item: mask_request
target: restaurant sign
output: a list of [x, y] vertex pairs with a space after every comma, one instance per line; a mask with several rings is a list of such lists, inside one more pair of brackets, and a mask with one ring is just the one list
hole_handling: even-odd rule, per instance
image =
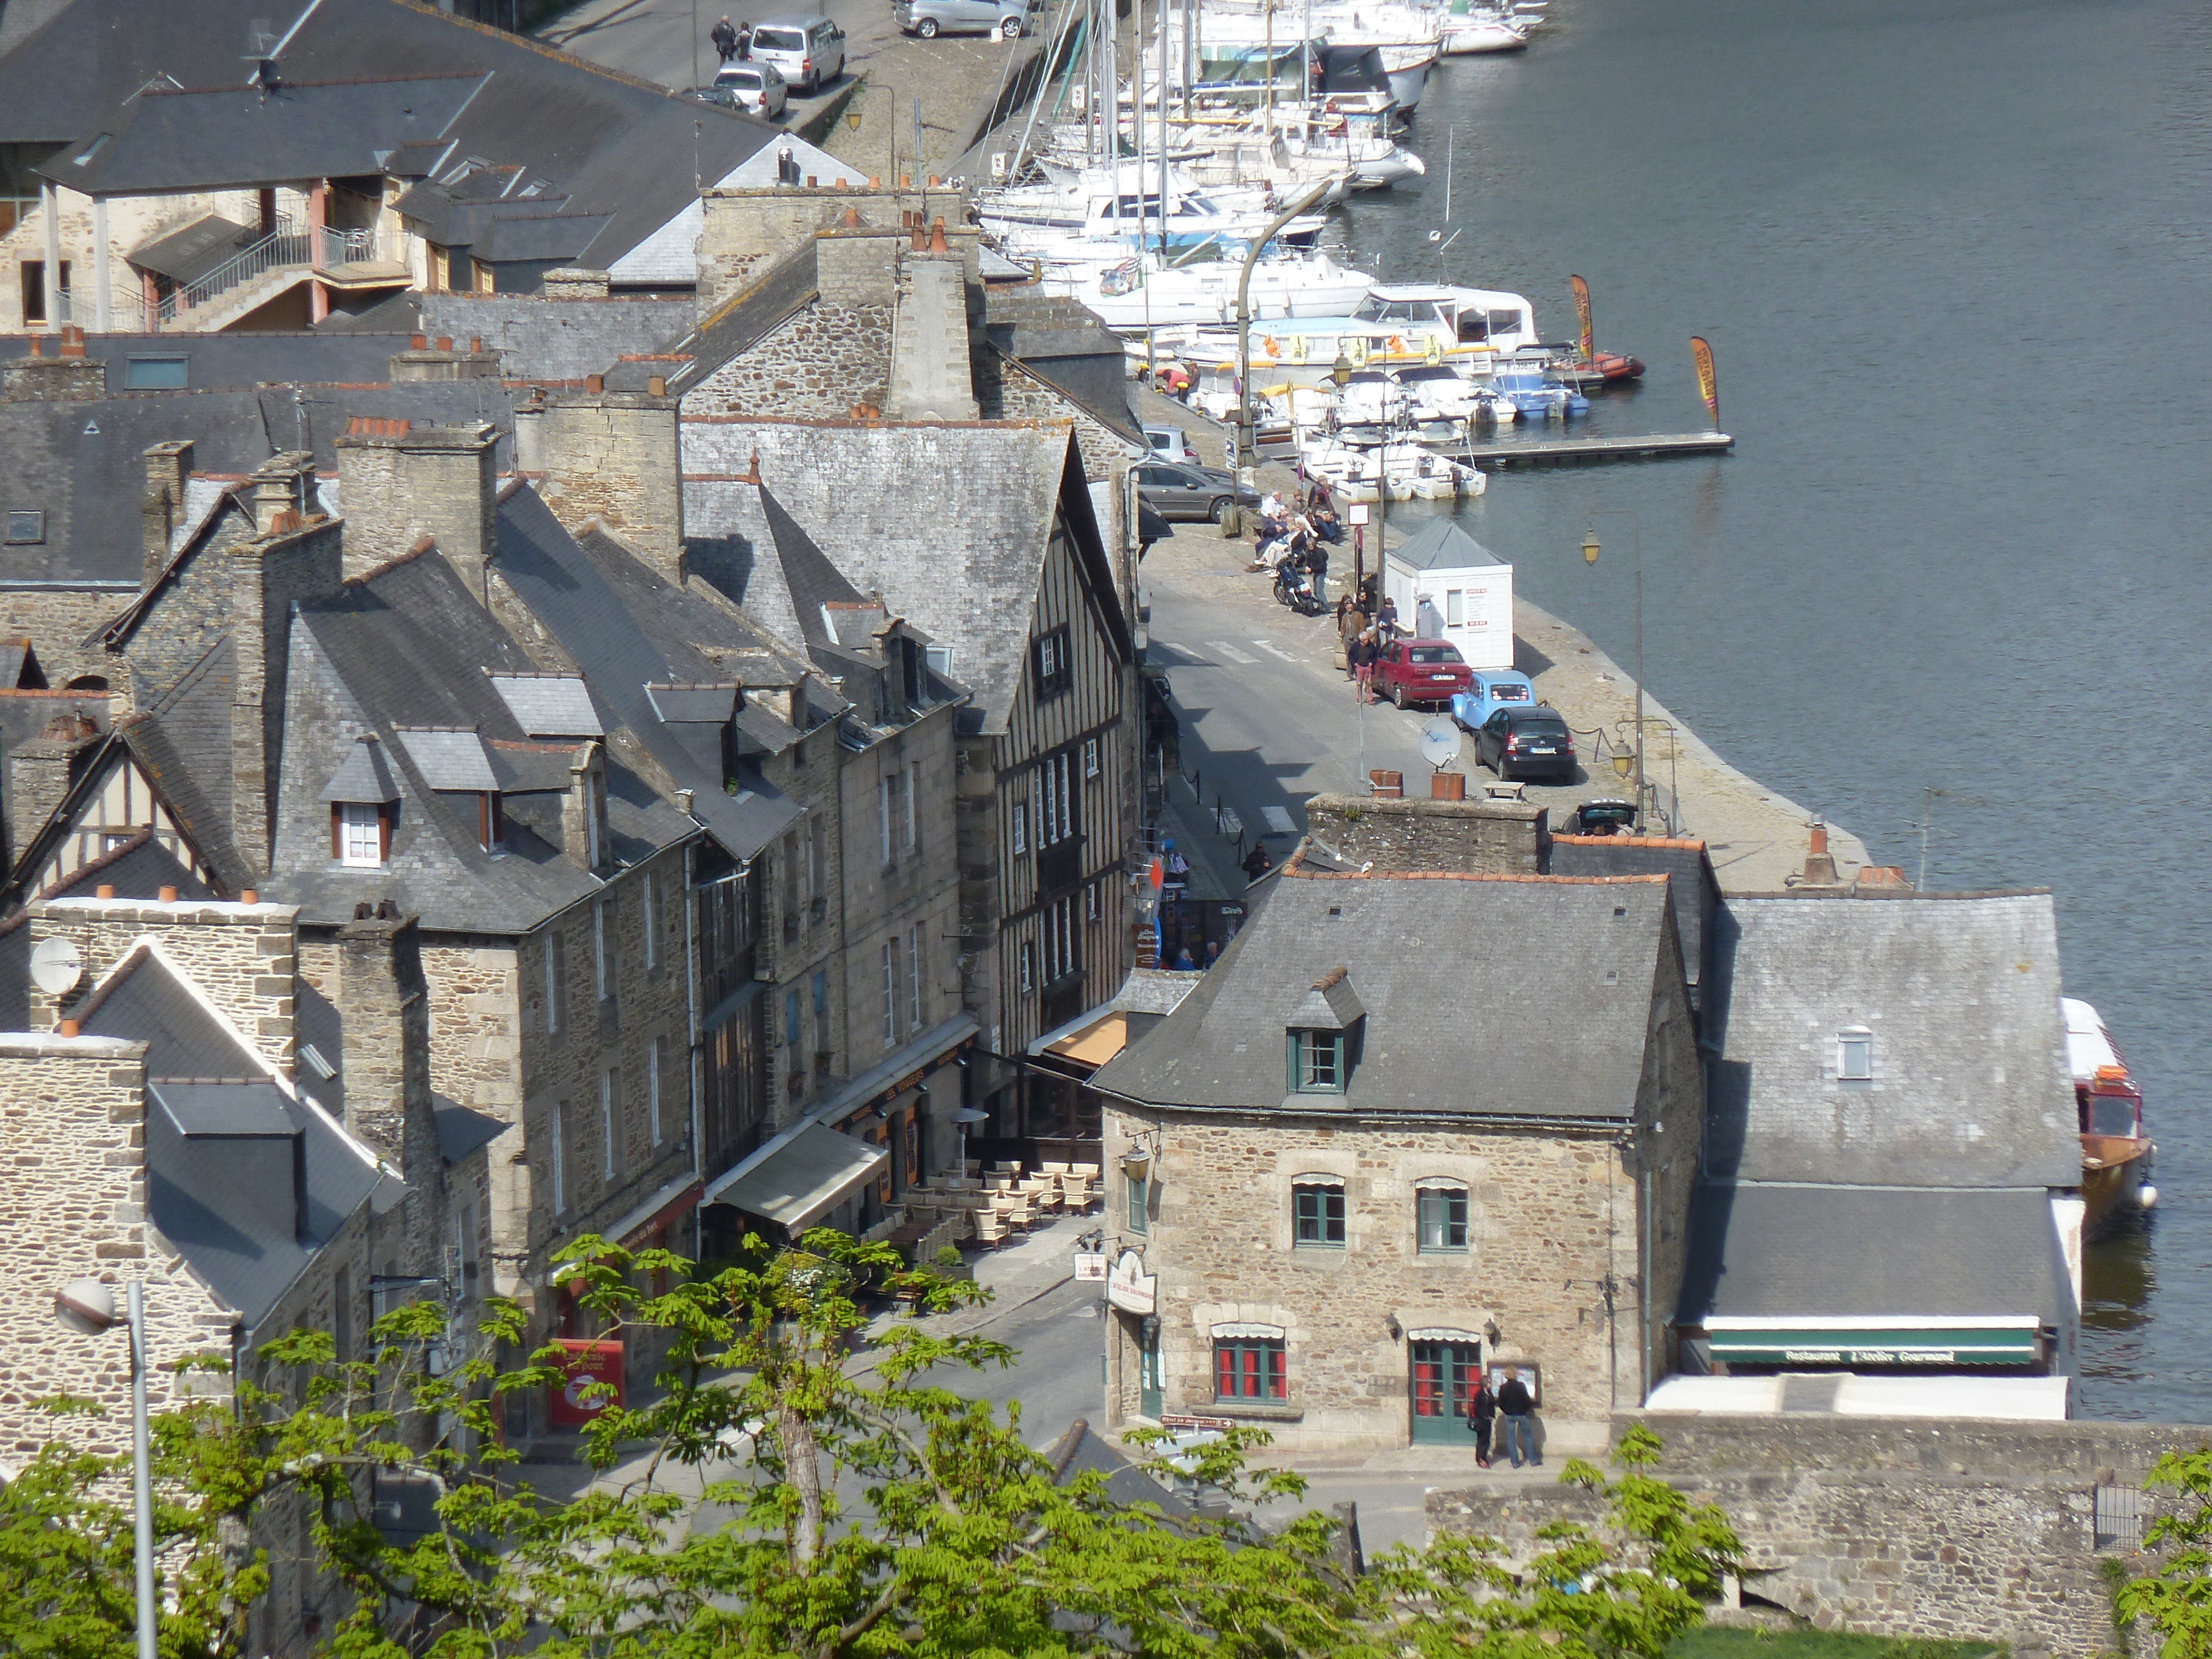
[[1142, 1259], [1134, 1250], [1125, 1250], [1111, 1270], [1107, 1281], [1108, 1302], [1118, 1310], [1139, 1315], [1150, 1315], [1155, 1311], [1157, 1301], [1157, 1277], [1144, 1273]]

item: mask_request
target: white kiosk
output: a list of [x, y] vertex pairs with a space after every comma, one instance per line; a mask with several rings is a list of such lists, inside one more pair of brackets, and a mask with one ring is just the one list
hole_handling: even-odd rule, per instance
[[1395, 603], [1400, 627], [1415, 637], [1442, 640], [1455, 645], [1468, 665], [1482, 671], [1514, 667], [1513, 570], [1446, 518], [1437, 516], [1383, 556], [1382, 592]]

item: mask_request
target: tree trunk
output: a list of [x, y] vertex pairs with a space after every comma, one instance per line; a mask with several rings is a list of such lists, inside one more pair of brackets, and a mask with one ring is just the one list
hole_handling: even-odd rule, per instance
[[820, 1552], [823, 1522], [823, 1506], [817, 1445], [811, 1422], [787, 1404], [778, 1410], [778, 1430], [789, 1478], [799, 1498], [799, 1513], [793, 1542], [793, 1560], [800, 1566], [811, 1565]]

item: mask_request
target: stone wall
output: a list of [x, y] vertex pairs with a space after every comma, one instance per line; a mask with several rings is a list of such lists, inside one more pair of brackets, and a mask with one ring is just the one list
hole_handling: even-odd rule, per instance
[[422, 427], [392, 434], [347, 432], [334, 440], [346, 520], [343, 539], [343, 571], [348, 580], [356, 579], [408, 553], [425, 536], [433, 539], [472, 593], [482, 593], [483, 567], [496, 548], [495, 429], [486, 423], [450, 428]]
[[[1659, 1474], [1694, 1497], [1718, 1503], [1730, 1516], [1754, 1566], [1741, 1584], [1745, 1596], [1779, 1605], [1820, 1626], [1892, 1636], [1990, 1640], [2009, 1644], [2016, 1653], [2092, 1656], [2116, 1649], [2099, 1555], [2116, 1553], [2140, 1570], [2112, 1517], [2140, 1501], [2143, 1525], [2160, 1510], [2160, 1498], [2141, 1495], [2142, 1480], [2160, 1455], [2212, 1442], [2212, 1428], [2115, 1422], [2013, 1423], [1817, 1416], [1623, 1416], [1615, 1432], [1640, 1419], [1665, 1443]], [[1534, 1548], [1534, 1529], [1553, 1518], [1595, 1520], [1586, 1498], [1564, 1489], [1432, 1492], [1426, 1503], [1431, 1530], [1498, 1536], [1520, 1558]]]
[[658, 353], [690, 331], [698, 316], [697, 301], [690, 296], [607, 295], [604, 291], [596, 295], [478, 295], [447, 292], [418, 294], [422, 330], [427, 335], [459, 339], [478, 338], [500, 353], [501, 374], [509, 380], [574, 382], [605, 371], [621, 357]]
[[79, 988], [65, 1001], [33, 988], [30, 1002], [33, 1029], [45, 1031], [94, 988], [143, 939], [151, 939], [179, 975], [189, 979], [252, 1045], [288, 1076], [293, 1072], [296, 908], [264, 902], [250, 905], [212, 901], [163, 903], [157, 901], [72, 897], [33, 902], [29, 908], [33, 944], [62, 936], [76, 941], [84, 962]]
[[604, 392], [565, 394], [548, 399], [538, 419], [539, 458], [544, 477], [541, 494], [563, 525], [572, 528], [595, 516], [668, 580], [681, 584], [684, 518], [678, 439], [678, 399], [641, 393]]
[[1483, 800], [1454, 801], [1322, 794], [1310, 798], [1307, 806], [1309, 828], [1314, 838], [1353, 864], [1370, 864], [1382, 869], [1505, 874], [1534, 874], [1542, 870], [1547, 810], [1524, 803]]
[[1013, 359], [1006, 357], [980, 335], [973, 349], [971, 368], [974, 386], [982, 419], [1073, 419], [1086, 482], [1096, 483], [1119, 477], [1139, 454], [1137, 447]]
[[[230, 1352], [233, 1316], [185, 1267], [180, 1257], [147, 1221], [143, 1156], [144, 1044], [111, 1038], [0, 1036], [0, 1157], [10, 1176], [0, 1187], [0, 1224], [15, 1253], [10, 1272], [0, 1275], [0, 1336], [9, 1357], [0, 1377], [0, 1468], [15, 1465], [61, 1432], [103, 1454], [126, 1453], [130, 1444], [128, 1342], [119, 1331], [87, 1337], [64, 1328], [53, 1316], [54, 1294], [75, 1278], [97, 1278], [112, 1287], [120, 1310], [125, 1279], [146, 1278], [149, 1346], [157, 1365], [189, 1352]], [[106, 1408], [101, 1416], [56, 1420], [31, 1409], [34, 1401], [62, 1392], [94, 1399]], [[149, 1392], [157, 1410], [210, 1383], [156, 1369]]]
[[32, 589], [0, 587], [0, 636], [28, 638], [52, 685], [64, 685], [82, 677], [98, 676], [125, 695], [131, 689], [115, 659], [100, 645], [98, 635], [138, 596], [137, 588], [88, 586], [76, 588]]
[[978, 235], [973, 228], [959, 225], [960, 198], [954, 191], [869, 188], [860, 181], [824, 179], [817, 186], [709, 189], [702, 192], [703, 220], [697, 252], [700, 316], [708, 318], [753, 284], [774, 262], [799, 246], [815, 232], [846, 227], [848, 208], [860, 221], [854, 228], [884, 230], [902, 225], [903, 214], [921, 213], [927, 222], [945, 216], [949, 242], [963, 254], [969, 280], [978, 277]]
[[830, 304], [826, 299], [805, 308], [775, 328], [757, 343], [720, 366], [684, 394], [688, 414], [734, 413], [820, 419], [845, 419], [857, 403], [882, 407], [888, 397], [892, 314], [890, 304], [849, 306]]

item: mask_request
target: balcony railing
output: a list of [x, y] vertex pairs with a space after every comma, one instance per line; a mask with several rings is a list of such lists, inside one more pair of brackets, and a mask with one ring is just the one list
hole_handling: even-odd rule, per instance
[[163, 296], [158, 307], [158, 326], [170, 325], [226, 294], [274, 271], [289, 268], [337, 270], [352, 264], [398, 262], [398, 254], [386, 247], [374, 228], [340, 229], [326, 227], [301, 227], [295, 221], [282, 220], [276, 231], [245, 248], [226, 264]]

